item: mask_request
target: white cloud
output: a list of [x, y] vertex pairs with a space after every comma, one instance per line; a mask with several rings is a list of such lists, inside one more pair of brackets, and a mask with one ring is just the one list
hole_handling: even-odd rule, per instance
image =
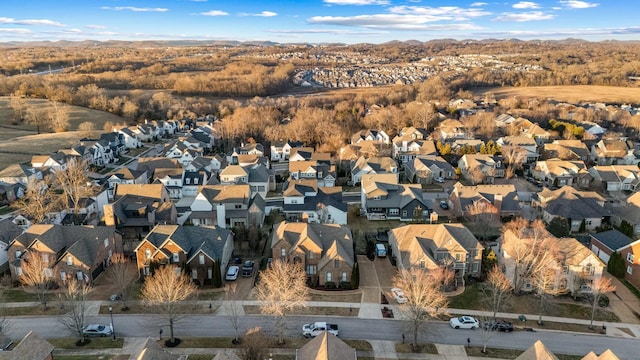
[[120, 6], [114, 7], [104, 6], [100, 8], [103, 10], [128, 11], [137, 12], [164, 12], [169, 11], [167, 10], [169, 9], [165, 8], [135, 7], [131, 6]]
[[562, 4], [566, 7], [574, 9], [579, 9], [590, 8], [599, 6], [599, 4], [597, 3], [590, 3], [585, 1], [575, 0], [568, 0], [559, 2]]
[[31, 30], [22, 28], [0, 28], [0, 33], [20, 34], [32, 34], [33, 32]]
[[556, 15], [545, 13], [541, 11], [532, 11], [534, 12], [514, 13], [503, 13], [499, 16], [493, 19], [495, 21], [502, 21], [525, 22], [532, 21], [549, 20], [553, 19]]
[[269, 11], [263, 11], [260, 13], [253, 13], [255, 14], [247, 13], [241, 13], [238, 15], [243, 16], [247, 16], [266, 17], [274, 17], [278, 15], [277, 13]]
[[445, 24], [427, 25], [427, 23], [443, 20], [438, 16], [387, 14], [375, 14], [371, 15], [362, 15], [347, 17], [321, 16], [316, 16], [306, 20], [311, 23], [320, 24], [348, 26], [356, 26], [374, 29], [401, 30], [467, 30], [478, 29], [478, 27], [472, 24]]
[[513, 8], [518, 9], [537, 9], [540, 7], [537, 3], [528, 1], [522, 1], [512, 5]]
[[516, 30], [510, 31], [482, 32], [476, 33], [477, 36], [500, 37], [540, 38], [541, 37], [557, 38], [568, 37], [582, 37], [580, 38], [595, 36], [608, 36], [617, 35], [640, 34], [640, 26], [635, 27], [615, 28], [581, 28], [541, 31], [522, 31]]
[[335, 5], [354, 5], [358, 6], [367, 5], [387, 5], [389, 4], [389, 0], [323, 0], [323, 2], [328, 4]]
[[25, 19], [19, 20], [12, 18], [0, 17], [0, 24], [4, 24], [27, 25], [40, 25], [60, 27], [64, 27], [67, 25], [58, 22], [46, 19]]
[[324, 34], [347, 35], [378, 35], [389, 34], [385, 31], [356, 31], [350, 30], [328, 29], [293, 29], [291, 30], [268, 30], [265, 32], [280, 34]]
[[89, 24], [91, 25], [87, 25], [84, 27], [91, 29], [104, 29], [107, 27], [102, 25], [101, 25]]
[[209, 11], [200, 13], [200, 15], [209, 16], [225, 16], [229, 15], [227, 12], [219, 10], [211, 10]]
[[472, 7], [480, 7], [488, 5], [488, 3], [484, 2], [475, 2], [470, 5]]
[[467, 9], [453, 6], [441, 7], [402, 6], [395, 6], [390, 8], [389, 7], [389, 12], [394, 14], [411, 15], [420, 15], [438, 18], [441, 20], [464, 20], [470, 18], [480, 17], [490, 15], [492, 13], [481, 9], [473, 8], [469, 8]]

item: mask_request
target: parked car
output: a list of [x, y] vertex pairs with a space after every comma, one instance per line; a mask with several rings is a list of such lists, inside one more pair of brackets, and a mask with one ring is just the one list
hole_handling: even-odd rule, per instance
[[302, 330], [303, 336], [308, 337], [306, 338], [313, 337], [320, 335], [322, 332], [326, 331], [336, 336], [340, 335], [339, 334], [338, 325], [336, 324], [332, 324], [325, 322], [314, 322], [316, 323], [304, 324]]
[[436, 177], [435, 180], [438, 183], [444, 183], [444, 178], [442, 177]]
[[387, 250], [384, 244], [376, 244], [376, 255], [381, 258], [387, 256]]
[[441, 201], [440, 201], [439, 205], [442, 209], [447, 210], [449, 207], [447, 201], [443, 200]]
[[247, 260], [243, 263], [242, 270], [242, 277], [250, 277], [253, 275], [254, 265], [255, 265], [254, 261], [248, 260]]
[[104, 337], [112, 335], [113, 331], [111, 325], [93, 324], [91, 324], [86, 326], [82, 329], [84, 336], [93, 337]]
[[225, 280], [230, 281], [234, 281], [237, 279], [239, 271], [239, 267], [235, 265], [229, 267], [225, 276]]
[[483, 325], [483, 329], [487, 330], [488, 331], [511, 332], [513, 331], [513, 325], [509, 322], [502, 320], [489, 320], [491, 321], [484, 322]]
[[393, 295], [395, 300], [400, 304], [403, 304], [407, 302], [408, 301], [404, 294], [403, 290], [398, 288], [392, 288], [391, 291], [392, 295]]
[[479, 321], [474, 318], [470, 316], [461, 316], [454, 318], [450, 319], [450, 326], [455, 329], [478, 329], [479, 327]]

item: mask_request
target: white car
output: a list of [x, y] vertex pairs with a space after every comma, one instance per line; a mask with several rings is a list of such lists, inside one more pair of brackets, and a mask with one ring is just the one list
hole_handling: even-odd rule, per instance
[[236, 266], [234, 265], [229, 267], [225, 276], [225, 280], [230, 281], [234, 281], [237, 279], [239, 272], [239, 266]]
[[406, 302], [408, 301], [404, 294], [403, 290], [398, 288], [393, 288], [390, 290], [395, 300], [400, 304], [408, 303]]
[[444, 183], [444, 178], [442, 177], [436, 177], [435, 180], [438, 183]]
[[470, 316], [461, 316], [459, 317], [450, 319], [450, 324], [452, 328], [457, 329], [478, 329], [479, 327], [479, 321]]

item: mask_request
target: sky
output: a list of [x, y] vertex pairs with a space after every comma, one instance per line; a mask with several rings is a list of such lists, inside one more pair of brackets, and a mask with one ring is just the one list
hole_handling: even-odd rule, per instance
[[141, 0], [1, 0], [0, 13], [0, 41], [115, 40], [214, 40], [269, 41], [281, 43], [316, 43], [337, 42], [350, 44], [357, 43], [381, 43], [394, 40], [428, 40], [450, 38], [457, 39], [516, 38], [524, 40], [577, 38], [593, 41], [610, 40], [640, 40], [640, 28], [637, 16], [640, 11], [640, 0], [559, 0], [519, 1], [401, 0]]

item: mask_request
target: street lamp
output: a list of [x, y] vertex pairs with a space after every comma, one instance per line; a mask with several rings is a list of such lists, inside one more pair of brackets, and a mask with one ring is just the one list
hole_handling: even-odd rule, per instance
[[109, 310], [111, 321], [111, 328], [114, 342], [116, 340], [115, 329], [114, 330], [113, 313], [113, 309], [110, 305]]

